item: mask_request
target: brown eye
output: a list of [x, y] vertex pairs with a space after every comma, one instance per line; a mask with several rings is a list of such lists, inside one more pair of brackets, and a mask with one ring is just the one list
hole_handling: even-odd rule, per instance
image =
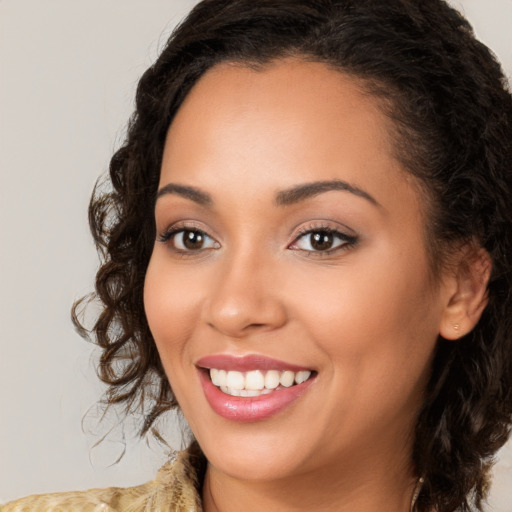
[[357, 237], [345, 234], [337, 230], [327, 229], [315, 229], [302, 233], [289, 248], [312, 253], [319, 252], [317, 253], [326, 252], [326, 253], [354, 245], [357, 241]]
[[181, 237], [181, 243], [185, 249], [192, 250], [202, 249], [204, 242], [204, 236], [202, 232], [196, 231], [183, 231], [182, 233], [175, 237], [175, 245], [179, 245], [179, 240]]
[[319, 251], [323, 251], [331, 249], [333, 245], [334, 241], [334, 235], [330, 232], [321, 231], [309, 234], [311, 247], [315, 250]]
[[196, 229], [175, 229], [162, 235], [159, 240], [164, 243], [169, 243], [173, 248], [179, 252], [197, 252], [205, 249], [218, 248], [221, 246], [217, 242], [203, 231]]

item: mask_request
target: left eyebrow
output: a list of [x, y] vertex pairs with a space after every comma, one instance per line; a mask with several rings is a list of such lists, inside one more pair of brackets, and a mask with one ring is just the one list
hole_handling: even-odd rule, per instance
[[199, 204], [203, 206], [210, 206], [213, 204], [213, 200], [211, 196], [207, 193], [195, 187], [175, 184], [169, 183], [158, 190], [156, 197], [156, 199], [168, 194], [172, 194], [177, 195], [190, 200]]
[[275, 202], [276, 206], [285, 206], [292, 205], [318, 195], [331, 191], [345, 191], [367, 200], [374, 205], [379, 207], [381, 206], [375, 198], [365, 191], [358, 187], [341, 180], [330, 180], [326, 181], [320, 181], [303, 184], [281, 191], [276, 195]]

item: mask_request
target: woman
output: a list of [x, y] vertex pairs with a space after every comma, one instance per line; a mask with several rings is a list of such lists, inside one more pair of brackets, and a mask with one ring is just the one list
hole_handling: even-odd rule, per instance
[[93, 233], [104, 258], [96, 280], [97, 293], [104, 306], [93, 331], [103, 351], [99, 374], [110, 387], [109, 401], [131, 411], [144, 404], [143, 435], [164, 411], [180, 406], [197, 441], [173, 464], [164, 467], [154, 482], [129, 490], [109, 489], [31, 498], [6, 506], [6, 510], [86, 510], [95, 506], [108, 510], [297, 511], [301, 510], [438, 511], [481, 509], [493, 455], [506, 441], [512, 421], [511, 317], [512, 197], [512, 100], [498, 64], [460, 16], [440, 0], [334, 1], [207, 0], [199, 4], [172, 36], [157, 62], [142, 76], [137, 95], [137, 108], [125, 143], [111, 161], [112, 191], [97, 188], [90, 209]]

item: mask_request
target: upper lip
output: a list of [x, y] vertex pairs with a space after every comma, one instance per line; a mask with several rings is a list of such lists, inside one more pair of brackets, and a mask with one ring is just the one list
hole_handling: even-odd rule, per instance
[[196, 362], [196, 366], [201, 368], [210, 369], [211, 368], [244, 372], [255, 370], [272, 370], [285, 371], [287, 370], [295, 372], [312, 369], [310, 367], [302, 366], [275, 359], [260, 355], [254, 355], [238, 356], [227, 354], [216, 354], [203, 357]]

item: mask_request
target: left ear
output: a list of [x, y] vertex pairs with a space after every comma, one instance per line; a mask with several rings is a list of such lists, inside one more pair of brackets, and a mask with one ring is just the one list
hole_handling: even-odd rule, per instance
[[459, 259], [452, 275], [448, 277], [448, 299], [442, 315], [439, 332], [442, 337], [448, 340], [457, 340], [472, 330], [478, 322], [488, 301], [487, 286], [491, 275], [492, 263], [491, 257], [485, 249], [476, 247], [472, 244], [468, 244], [461, 250]]

